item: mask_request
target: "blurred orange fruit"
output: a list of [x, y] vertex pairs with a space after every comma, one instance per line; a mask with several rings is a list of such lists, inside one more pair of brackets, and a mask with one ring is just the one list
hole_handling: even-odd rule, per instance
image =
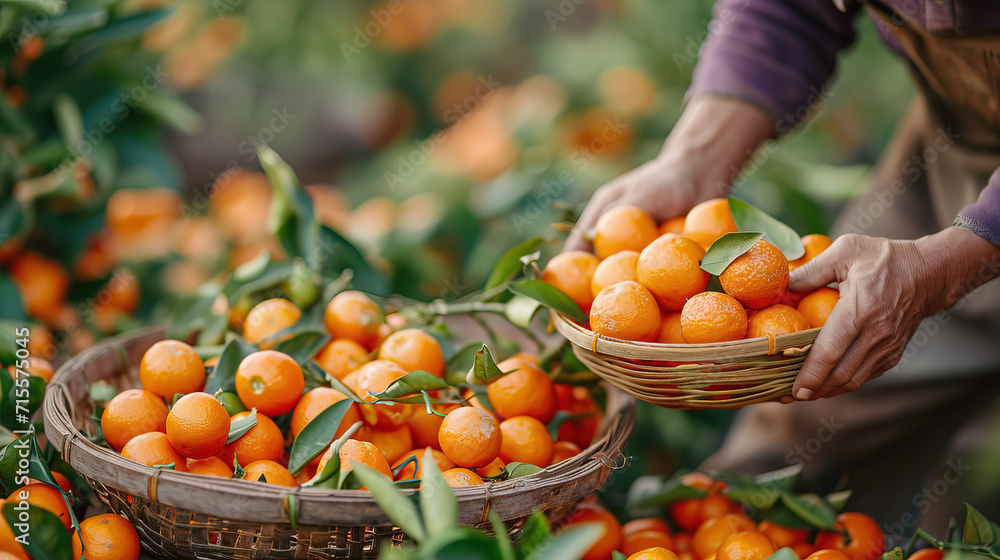
[[845, 512], [837, 515], [835, 526], [838, 531], [845, 532], [849, 535], [846, 539], [842, 532], [822, 531], [817, 535], [815, 543], [817, 549], [834, 549], [844, 553], [853, 560], [874, 560], [880, 558], [885, 551], [885, 535], [876, 521], [869, 516], [858, 512]]
[[139, 374], [141, 384], [143, 388], [165, 399], [172, 400], [175, 394], [186, 394], [198, 392], [203, 389], [206, 377], [204, 364], [193, 348], [182, 342], [174, 340], [164, 340], [156, 343], [146, 351], [140, 363]]
[[392, 469], [395, 470], [412, 458], [415, 459], [399, 471], [395, 478], [397, 481], [402, 480], [422, 479], [422, 465], [424, 461], [424, 455], [427, 450], [431, 451], [433, 459], [440, 471], [444, 472], [455, 467], [454, 463], [441, 451], [429, 447], [414, 449], [404, 454], [392, 464]]
[[693, 240], [699, 244], [706, 250], [718, 239], [725, 234], [738, 231], [737, 227], [731, 213], [728, 200], [724, 198], [716, 198], [702, 202], [690, 210], [685, 219], [682, 235]]
[[557, 399], [557, 410], [565, 411], [574, 416], [580, 415], [580, 418], [563, 422], [557, 434], [557, 439], [574, 443], [582, 449], [589, 447], [594, 438], [603, 417], [603, 412], [595, 401], [586, 387], [561, 384], [555, 384]]
[[341, 381], [350, 373], [362, 365], [367, 360], [368, 350], [355, 341], [348, 339], [334, 339], [327, 343], [317, 354], [313, 359], [322, 369]]
[[746, 307], [753, 309], [761, 309], [775, 303], [783, 296], [788, 283], [788, 265], [785, 256], [775, 245], [760, 239], [747, 251], [735, 259], [719, 276], [719, 281], [724, 291], [735, 298]]
[[388, 336], [381, 345], [379, 352], [379, 359], [392, 361], [398, 364], [407, 372], [419, 370], [426, 371], [438, 377], [442, 377], [445, 369], [445, 363], [440, 343], [431, 335], [419, 329], [412, 328], [398, 331]]
[[230, 427], [230, 417], [225, 408], [217, 399], [206, 393], [191, 393], [179, 399], [173, 406], [167, 416], [166, 423], [166, 433], [172, 447], [186, 457], [197, 459], [203, 459], [219, 453], [226, 444]]
[[476, 471], [479, 475], [485, 478], [492, 478], [500, 476], [505, 470], [506, 465], [499, 457], [484, 467], [477, 468]]
[[106, 440], [114, 449], [119, 451], [124, 448], [130, 439], [141, 434], [155, 431], [165, 433], [168, 410], [162, 399], [156, 395], [148, 391], [140, 389], [128, 389], [117, 395], [107, 403], [101, 418], [101, 428]]
[[639, 252], [656, 239], [659, 235], [659, 230], [654, 220], [643, 210], [634, 206], [619, 206], [604, 213], [598, 220], [593, 241], [594, 252], [599, 258], [604, 259], [615, 253], [628, 250]]
[[569, 251], [557, 255], [550, 260], [540, 276], [541, 280], [557, 288], [571, 298], [586, 313], [589, 309], [594, 297], [591, 287], [591, 282], [600, 263], [599, 259], [590, 253], [579, 251]]
[[548, 375], [535, 364], [527, 360], [513, 357], [496, 364], [500, 370], [509, 373], [487, 386], [487, 394], [494, 411], [502, 418], [508, 418], [525, 415], [534, 417], [543, 422], [549, 422], [555, 414], [556, 398], [554, 386]]
[[747, 321], [745, 309], [736, 299], [726, 294], [715, 292], [702, 292], [688, 300], [681, 313], [681, 326], [683, 339], [690, 344], [722, 342], [743, 339], [747, 330]]
[[278, 463], [270, 460], [259, 460], [244, 466], [244, 480], [263, 482], [269, 484], [290, 487], [297, 487], [298, 485], [293, 475], [284, 467]]
[[599, 263], [593, 274], [590, 285], [591, 294], [590, 303], [599, 292], [606, 287], [621, 281], [637, 281], [637, 274], [636, 269], [639, 257], [639, 253], [635, 251], [621, 251], [610, 256]]
[[[850, 557], [846, 554], [838, 550], [830, 549], [823, 549], [821, 550], [816, 550], [806, 556], [806, 560], [850, 560]], [[929, 549], [940, 553], [942, 552], [935, 549]], [[917, 554], [915, 554], [908, 557], [911, 559]], [[937, 555], [929, 555], [932, 557]]]
[[835, 306], [839, 300], [839, 291], [828, 287], [824, 287], [816, 290], [803, 298], [796, 309], [807, 319], [811, 328], [819, 328], [823, 326]]
[[574, 457], [582, 452], [582, 449], [575, 443], [568, 441], [563, 441], [562, 440], [554, 442], [550, 464], [555, 464]]
[[507, 419], [500, 423], [501, 439], [501, 446], [499, 456], [505, 463], [521, 462], [543, 467], [549, 466], [553, 452], [553, 440], [545, 425], [537, 419], [529, 416], [516, 416]]
[[660, 311], [651, 292], [636, 281], [625, 281], [610, 286], [601, 291], [595, 299], [590, 312], [590, 324], [593, 331], [605, 336], [626, 340], [648, 342], [654, 341], [659, 332]]
[[637, 552], [627, 557], [627, 560], [678, 560], [679, 557], [673, 552], [663, 547], [651, 547]]
[[780, 525], [764, 520], [759, 523], [757, 530], [771, 540], [777, 548], [791, 547], [797, 544], [805, 542], [808, 538], [809, 534], [809, 529], [793, 528]]
[[748, 321], [747, 338], [754, 338], [770, 334], [775, 336], [807, 330], [811, 327], [805, 316], [794, 308], [780, 304], [775, 304], [754, 312]]
[[734, 534], [756, 530], [756, 525], [749, 519], [742, 515], [730, 513], [705, 520], [694, 533], [692, 539], [692, 547], [696, 557], [704, 558], [716, 552], [726, 539]]
[[[647, 517], [633, 520], [626, 523], [622, 526], [623, 535], [626, 536], [642, 531], [653, 531], [668, 534], [672, 533], [669, 525], [662, 519], [654, 517]], [[672, 546], [667, 548], [675, 548]]]
[[[242, 331], [245, 338], [252, 344], [259, 344], [269, 337], [295, 324], [301, 316], [301, 311], [295, 304], [288, 300], [280, 298], [272, 298], [259, 303], [250, 310], [244, 322]], [[278, 341], [270, 341], [269, 347], [273, 347]]]
[[669, 550], [673, 548], [673, 540], [669, 534], [661, 531], [653, 530], [642, 530], [631, 532], [624, 535], [622, 552], [630, 556], [639, 552], [653, 548], [658, 548]]
[[488, 465], [499, 456], [502, 443], [502, 436], [500, 428], [493, 416], [483, 410], [473, 407], [460, 407], [447, 414], [439, 430], [439, 441], [441, 449], [450, 461], [461, 467], [482, 467]]
[[[439, 449], [438, 435], [440, 427], [444, 418], [435, 414], [427, 414], [426, 409], [418, 406], [413, 412], [408, 422], [412, 432], [415, 447], [421, 449], [427, 447]], [[456, 404], [434, 404], [431, 408], [440, 414], [446, 414], [460, 406]]]
[[[384, 454], [380, 452], [374, 444], [349, 438], [341, 447], [338, 452], [340, 464], [340, 471], [349, 471], [353, 469], [352, 463], [357, 462], [377, 471], [392, 479], [391, 470]], [[316, 471], [321, 473], [327, 462], [332, 456], [332, 445], [323, 456]]]
[[121, 451], [121, 455], [126, 458], [151, 467], [166, 467], [172, 464], [175, 471], [187, 472], [186, 459], [172, 447], [166, 434], [162, 432], [150, 432], [133, 437]]
[[[943, 551], [936, 548], [928, 547], [916, 551], [909, 556], [906, 560], [942, 560], [944, 553]], [[836, 559], [839, 560], [846, 560], [844, 559]], [[828, 560], [834, 560], [833, 558]]]
[[660, 236], [668, 234], [683, 235], [684, 224], [686, 220], [686, 216], [677, 216], [662, 223], [659, 227]]
[[764, 535], [756, 531], [748, 531], [734, 534], [725, 539], [718, 549], [716, 556], [716, 560], [764, 560], [772, 555], [776, 550], [774, 544]]
[[581, 560], [605, 560], [611, 557], [613, 552], [621, 549], [623, 542], [622, 527], [616, 518], [609, 512], [597, 504], [591, 503], [582, 503], [569, 513], [564, 520], [563, 529], [582, 523], [593, 523], [598, 525], [600, 529], [599, 539], [582, 555]]
[[650, 291], [663, 310], [680, 310], [688, 299], [696, 294], [704, 291], [711, 276], [700, 268], [700, 262], [705, 253], [703, 248], [689, 238], [672, 235], [666, 235], [655, 240], [641, 252], [636, 266], [638, 282]]
[[789, 261], [789, 270], [793, 270], [804, 265], [813, 259], [832, 245], [832, 240], [827, 236], [820, 234], [810, 234], [800, 238], [806, 253], [801, 257], [793, 261]]
[[260, 240], [267, 235], [266, 225], [272, 197], [271, 186], [265, 174], [237, 168], [220, 175], [212, 186], [209, 209], [224, 233], [238, 244], [243, 244]]
[[383, 315], [377, 304], [361, 292], [355, 291], [347, 291], [336, 295], [329, 303], [324, 313], [324, 323], [327, 330], [335, 339], [346, 338], [354, 341], [369, 348], [378, 337], [379, 325], [384, 324]]
[[235, 383], [238, 396], [246, 407], [253, 408], [270, 417], [277, 417], [293, 410], [302, 395], [305, 385], [304, 373], [296, 361], [286, 354], [271, 350], [264, 350], [248, 355], [238, 366], [235, 378]]

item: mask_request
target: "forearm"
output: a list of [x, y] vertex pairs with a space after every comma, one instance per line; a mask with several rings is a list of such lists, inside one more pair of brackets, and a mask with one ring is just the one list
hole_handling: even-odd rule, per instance
[[740, 99], [715, 95], [700, 95], [691, 100], [666, 141], [658, 159], [666, 166], [683, 166], [688, 169], [695, 193], [695, 202], [726, 195], [732, 182], [737, 178], [744, 165], [753, 155], [763, 142], [774, 134], [773, 122], [756, 106]]
[[938, 279], [930, 289], [939, 293], [930, 300], [938, 303], [927, 311], [932, 314], [952, 307], [962, 298], [982, 285], [1000, 276], [1000, 248], [969, 229], [953, 226], [935, 234], [924, 237], [917, 242], [923, 256], [923, 266], [937, 271]]

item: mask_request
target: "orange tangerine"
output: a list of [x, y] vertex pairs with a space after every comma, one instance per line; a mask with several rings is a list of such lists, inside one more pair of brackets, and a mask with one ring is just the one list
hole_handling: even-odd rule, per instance
[[461, 407], [450, 412], [444, 420], [439, 431], [439, 441], [441, 449], [450, 461], [461, 467], [483, 467], [489, 464], [500, 455], [502, 440], [501, 430], [495, 419], [486, 411], [473, 407]]
[[764, 535], [755, 531], [748, 531], [734, 534], [725, 539], [718, 549], [716, 556], [716, 560], [764, 560], [772, 555], [776, 550], [774, 544]]
[[500, 423], [500, 429], [502, 436], [499, 456], [505, 463], [522, 462], [542, 467], [546, 467], [550, 464], [553, 453], [553, 440], [545, 425], [537, 419], [529, 416], [516, 416], [507, 419]]
[[658, 228], [654, 220], [643, 210], [634, 206], [619, 206], [604, 213], [598, 220], [593, 241], [594, 253], [602, 259], [606, 258], [615, 253], [626, 250], [641, 251], [659, 236]]
[[[225, 445], [223, 449], [218, 453], [218, 457], [227, 465], [232, 465], [235, 456], [242, 465], [262, 460], [279, 461], [284, 451], [284, 437], [280, 429], [272, 419], [258, 411], [256, 415], [257, 424], [238, 439]], [[247, 417], [252, 413], [244, 411], [231, 416], [231, 422], [236, 422]]]
[[761, 309], [775, 303], [783, 296], [788, 283], [788, 265], [784, 254], [774, 245], [764, 240], [759, 240], [747, 251], [735, 259], [719, 276], [719, 281], [724, 291], [735, 298], [743, 305], [752, 309]]
[[126, 458], [151, 467], [166, 467], [173, 464], [173, 469], [182, 472], [187, 472], [186, 459], [172, 447], [166, 434], [162, 432], [149, 432], [132, 438], [121, 451], [121, 455]]
[[156, 395], [148, 391], [140, 389], [128, 389], [117, 395], [107, 403], [101, 418], [101, 428], [107, 442], [115, 449], [121, 451], [131, 438], [144, 433], [155, 431], [165, 433], [168, 410], [162, 399]]
[[659, 232], [661, 236], [670, 233], [678, 235], [683, 235], [684, 224], [686, 220], [686, 216], [677, 216], [662, 223], [659, 227]]
[[[348, 398], [345, 394], [330, 387], [320, 386], [305, 393], [299, 400], [293, 410], [290, 428], [293, 438], [298, 436], [301, 431], [317, 416], [326, 409], [334, 404]], [[357, 405], [350, 405], [332, 439], [338, 439], [351, 426], [362, 419]]]
[[722, 342], [743, 339], [747, 330], [747, 321], [745, 309], [736, 299], [726, 294], [715, 292], [702, 292], [688, 300], [681, 313], [681, 326], [683, 339], [689, 344]]
[[195, 351], [187, 344], [174, 340], [163, 340], [154, 344], [145, 353], [140, 363], [139, 375], [142, 388], [170, 401], [176, 393], [185, 394], [198, 392], [203, 389], [206, 377], [204, 364]]
[[421, 370], [431, 373], [438, 377], [442, 377], [445, 369], [445, 363], [440, 343], [431, 335], [421, 330], [412, 328], [398, 331], [388, 336], [380, 346], [379, 359], [393, 361], [400, 365], [406, 372]]
[[293, 410], [302, 395], [305, 385], [304, 373], [296, 361], [286, 354], [271, 350], [263, 350], [249, 355], [243, 359], [237, 369], [235, 381], [238, 396], [246, 407], [253, 408], [270, 417], [277, 417]]
[[839, 291], [828, 287], [824, 287], [816, 290], [803, 298], [796, 309], [807, 319], [811, 328], [819, 328], [823, 326], [839, 299]]
[[669, 344], [686, 344], [681, 331], [681, 313], [676, 311], [672, 312], [665, 312], [661, 313], [660, 329], [655, 342]]
[[699, 267], [706, 250], [689, 238], [673, 235], [665, 235], [655, 240], [641, 252], [636, 267], [638, 282], [650, 291], [661, 308], [665, 310], [680, 310], [688, 299], [706, 289], [710, 275]]
[[560, 441], [553, 442], [553, 451], [550, 463], [555, 464], [574, 457], [583, 451], [576, 443], [568, 441]]
[[233, 478], [233, 467], [225, 462], [217, 456], [213, 456], [205, 459], [187, 459], [187, 472], [191, 473], [226, 478]]
[[[252, 308], [245, 319], [242, 330], [247, 341], [253, 344], [259, 344], [269, 337], [295, 324], [301, 318], [301, 311], [295, 304], [288, 300], [280, 298], [274, 298], [263, 301]], [[274, 346], [277, 341], [271, 341], [270, 346]]]
[[384, 324], [383, 315], [377, 304], [360, 291], [347, 291], [339, 294], [330, 301], [324, 313], [324, 323], [327, 330], [335, 339], [347, 338], [365, 346], [371, 348], [379, 335], [379, 325]]
[[327, 343], [317, 354], [313, 359], [323, 369], [342, 382], [346, 376], [367, 361], [368, 351], [358, 343], [349, 339], [335, 339]]
[[434, 461], [442, 472], [446, 471], [455, 467], [454, 463], [448, 459], [444, 453], [438, 450], [429, 447], [421, 449], [414, 449], [404, 454], [392, 464], [393, 472], [413, 457], [415, 459], [399, 471], [395, 478], [397, 481], [402, 480], [422, 479], [422, 464], [424, 460], [424, 455], [427, 450], [430, 450]]
[[595, 299], [590, 312], [590, 324], [593, 331], [605, 336], [626, 340], [648, 342], [654, 341], [659, 332], [660, 311], [652, 294], [638, 282], [624, 281], [610, 286], [601, 291]]
[[230, 417], [225, 408], [218, 400], [206, 393], [191, 393], [179, 399], [173, 406], [167, 416], [166, 423], [166, 434], [172, 447], [186, 457], [197, 459], [203, 459], [219, 453], [226, 444], [230, 428]]
[[810, 234], [800, 238], [806, 253], [803, 256], [793, 261], [789, 261], [789, 270], [793, 270], [804, 265], [815, 258], [832, 245], [832, 240], [827, 236], [820, 234]]
[[502, 418], [508, 418], [525, 415], [534, 417], [544, 422], [550, 421], [555, 414], [556, 396], [553, 383], [546, 374], [536, 364], [526, 360], [512, 357], [497, 364], [500, 370], [508, 373], [487, 386], [487, 394], [494, 411]]
[[[359, 397], [369, 403], [374, 403], [378, 398], [374, 395], [385, 391], [395, 380], [409, 373], [395, 362], [381, 359], [363, 364], [357, 371], [356, 392]], [[389, 404], [374, 404], [361, 406], [361, 412], [366, 422], [373, 426], [384, 428], [391, 427], [397, 427], [403, 424], [412, 416], [415, 406], [398, 403]]]
[[472, 470], [465, 468], [453, 468], [443, 472], [442, 474], [447, 484], [451, 487], [457, 487], [481, 485], [485, 484], [484, 480]]
[[592, 293], [591, 284], [596, 270], [599, 266], [600, 260], [592, 254], [581, 251], [569, 251], [557, 255], [550, 260], [540, 276], [541, 280], [559, 289], [572, 299], [586, 313], [589, 309], [595, 294]]
[[263, 482], [269, 484], [290, 487], [297, 487], [298, 484], [293, 475], [284, 467], [278, 463], [270, 460], [259, 460], [244, 466], [244, 480]]
[[599, 292], [606, 287], [621, 281], [638, 281], [636, 269], [639, 257], [639, 253], [635, 251], [622, 251], [612, 255], [600, 262], [594, 271], [590, 286], [591, 294], [590, 303]]
[[693, 240], [699, 244], [706, 250], [718, 239], [725, 234], [738, 231], [730, 210], [728, 200], [724, 198], [716, 198], [702, 202], [690, 210], [686, 217], [682, 231], [682, 235]]
[[805, 316], [794, 308], [780, 304], [775, 304], [757, 311], [750, 317], [748, 324], [747, 338], [754, 338], [770, 334], [775, 336], [807, 330], [811, 327]]

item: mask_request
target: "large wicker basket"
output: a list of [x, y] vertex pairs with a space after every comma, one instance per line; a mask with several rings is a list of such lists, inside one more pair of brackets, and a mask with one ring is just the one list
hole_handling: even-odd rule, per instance
[[580, 325], [560, 314], [554, 313], [553, 320], [556, 330], [571, 342], [576, 356], [596, 374], [608, 382], [641, 400], [667, 408], [694, 410], [709, 409], [736, 409], [750, 404], [777, 401], [783, 397], [790, 397], [794, 380], [820, 329], [812, 329], [789, 334], [710, 344], [668, 344], [635, 342], [603, 336]]
[[[113, 510], [128, 517], [136, 527], [146, 548], [159, 558], [269, 559], [274, 558], [377, 558], [380, 547], [404, 538], [367, 491], [340, 491], [281, 487], [255, 482], [222, 479], [156, 469], [132, 462], [87, 440], [80, 430], [93, 431], [93, 404], [88, 395], [88, 385], [101, 379], [122, 390], [137, 385], [137, 366], [146, 349], [165, 336], [161, 329], [147, 329], [101, 343], [70, 360], [55, 374], [44, 398], [44, 419], [47, 438], [70, 464], [89, 480], [97, 495]], [[557, 514], [599, 488], [611, 472], [625, 465], [626, 459], [622, 452], [635, 420], [635, 400], [609, 386], [606, 415], [593, 444], [580, 455], [528, 476], [481, 486], [455, 488], [461, 524], [484, 526], [491, 511], [510, 524], [513, 532], [535, 508]], [[289, 516], [289, 501], [296, 503], [297, 523], [293, 528]]]

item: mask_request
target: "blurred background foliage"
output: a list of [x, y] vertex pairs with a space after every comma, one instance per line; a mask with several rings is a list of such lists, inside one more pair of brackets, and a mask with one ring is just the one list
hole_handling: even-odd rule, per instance
[[[4, 202], [0, 289], [9, 303], [30, 283], [50, 282], [65, 294], [31, 317], [53, 332], [48, 354], [79, 351], [98, 337], [164, 318], [173, 302], [266, 248], [281, 259], [281, 247], [265, 234], [270, 190], [253, 153], [254, 142], [265, 141], [290, 162], [315, 200], [321, 220], [355, 242], [389, 280], [390, 291], [417, 299], [454, 298], [481, 287], [499, 254], [517, 242], [538, 235], [551, 239], [544, 251], [558, 252], [563, 233], [553, 226], [577, 215], [596, 187], [654, 156], [680, 113], [696, 55], [711, 18], [711, 1], [665, 2], [654, 0], [391, 0], [379, 3], [356, 0], [212, 0], [70, 1], [64, 14], [53, 0], [0, 0], [2, 115], [19, 114], [34, 133], [23, 139], [4, 121], [0, 192]], [[786, 221], [802, 233], [825, 232], [845, 200], [865, 189], [869, 172], [914, 92], [904, 63], [882, 45], [870, 20], [860, 17], [858, 40], [843, 57], [831, 90], [811, 124], [784, 139], [770, 157], [757, 159], [736, 193]], [[690, 414], [643, 406], [630, 448], [644, 466], [624, 471], [614, 479], [608, 499], [618, 501], [636, 476], [693, 466], [718, 447], [732, 416], [726, 412]], [[161, 69], [164, 77], [89, 155], [70, 196], [14, 196], [18, 188], [54, 170], [66, 156], [73, 122], [83, 135], [97, 129], [118, 95], [140, 86], [149, 68]], [[110, 27], [80, 60], [65, 56], [74, 43], [71, 25], [91, 21], [79, 33]], [[24, 52], [9, 37], [44, 37], [37, 60], [17, 62]], [[3, 304], [4, 319], [18, 319], [27, 304]], [[46, 10], [40, 27], [24, 27], [25, 17]], [[23, 263], [25, 254], [44, 253], [49, 261]]]

